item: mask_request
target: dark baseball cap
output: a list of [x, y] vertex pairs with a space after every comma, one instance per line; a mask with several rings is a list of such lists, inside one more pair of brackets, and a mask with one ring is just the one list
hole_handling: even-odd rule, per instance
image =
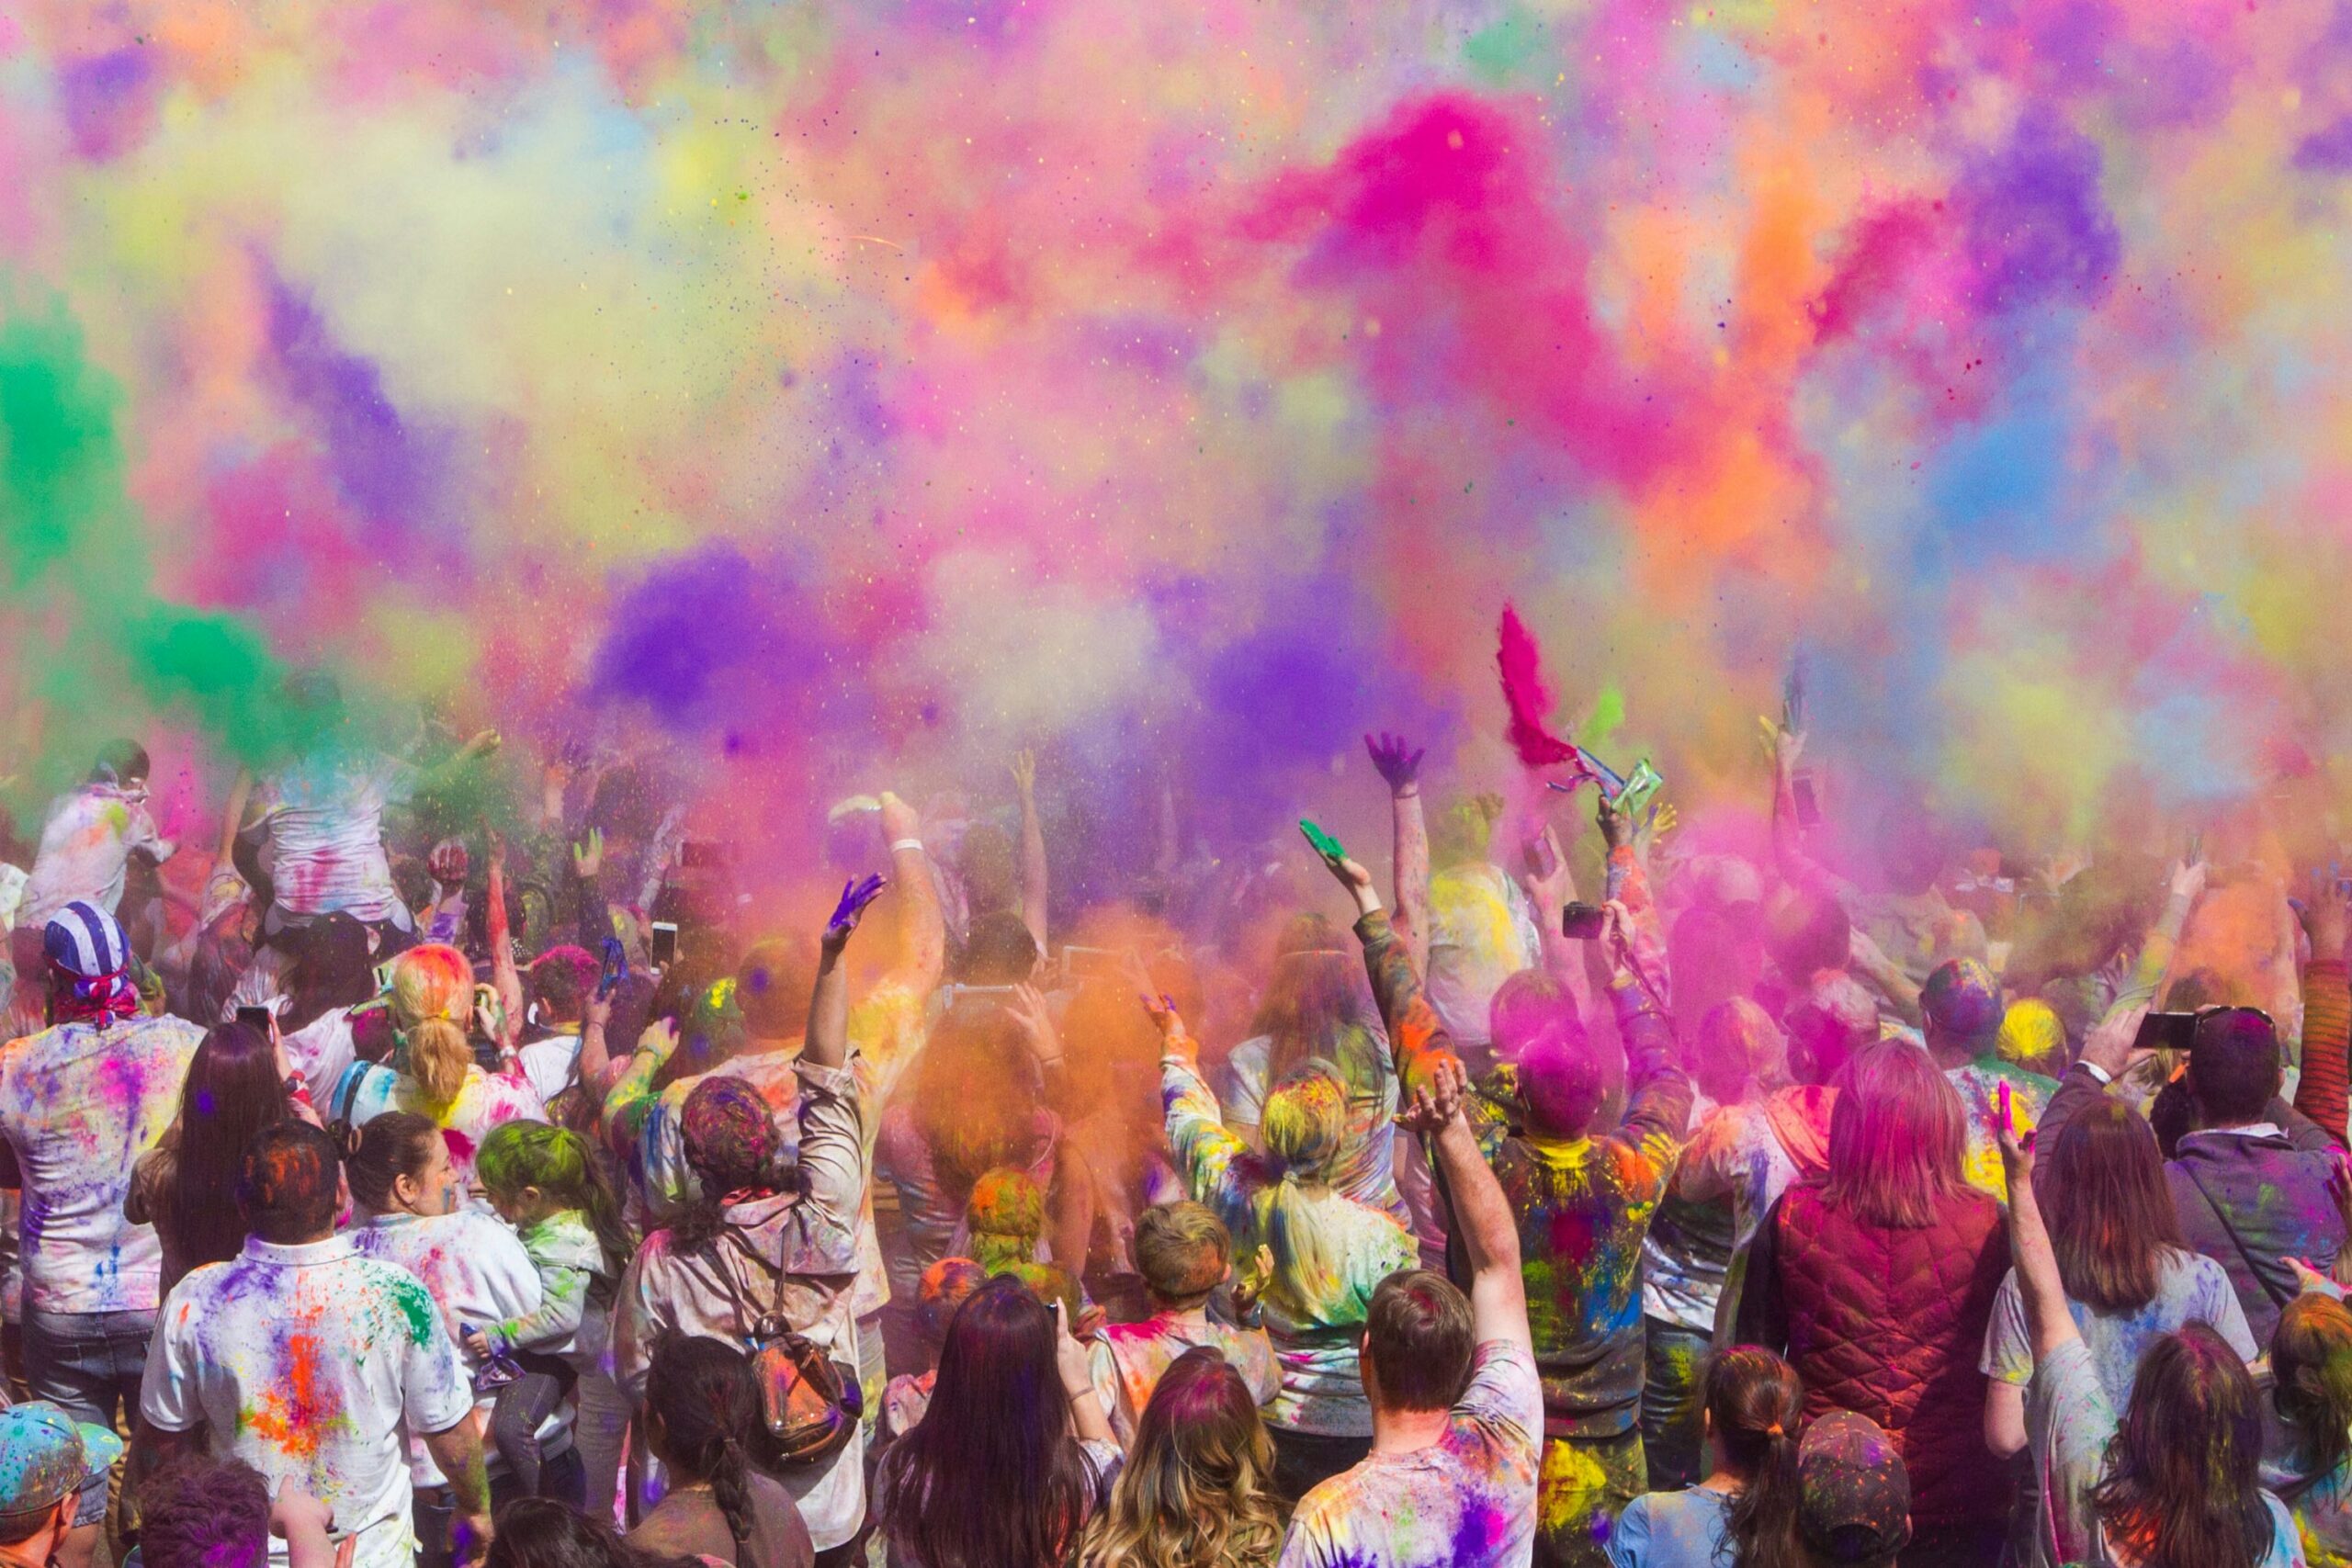
[[1890, 1559], [1909, 1542], [1911, 1494], [1905, 1466], [1888, 1435], [1870, 1418], [1848, 1411], [1831, 1411], [1807, 1427], [1800, 1444], [1800, 1531], [1809, 1547], [1834, 1563], [1872, 1563]]

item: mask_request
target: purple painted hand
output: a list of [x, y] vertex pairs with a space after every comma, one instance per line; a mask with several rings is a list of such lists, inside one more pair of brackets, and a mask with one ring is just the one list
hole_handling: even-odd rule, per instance
[[888, 879], [877, 874], [847, 882], [822, 939], [826, 945], [837, 950], [842, 946], [859, 924], [865, 911], [888, 885]]
[[1405, 737], [1381, 731], [1377, 736], [1367, 734], [1364, 740], [1371, 760], [1393, 792], [1400, 793], [1417, 783], [1419, 769], [1425, 754], [1425, 749], [1409, 749], [1409, 742]]

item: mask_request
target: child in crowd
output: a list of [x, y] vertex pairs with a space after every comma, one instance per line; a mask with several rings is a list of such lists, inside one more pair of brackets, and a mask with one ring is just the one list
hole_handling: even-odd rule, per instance
[[506, 1359], [521, 1373], [499, 1393], [491, 1419], [494, 1447], [514, 1471], [526, 1495], [537, 1495], [540, 1468], [536, 1432], [559, 1403], [571, 1394], [582, 1378], [602, 1377], [613, 1292], [631, 1250], [616, 1198], [583, 1138], [570, 1130], [535, 1122], [514, 1122], [494, 1128], [479, 1153], [475, 1168], [493, 1208], [517, 1231], [538, 1275], [542, 1303], [536, 1311], [503, 1322], [468, 1329], [466, 1346], [484, 1359]]

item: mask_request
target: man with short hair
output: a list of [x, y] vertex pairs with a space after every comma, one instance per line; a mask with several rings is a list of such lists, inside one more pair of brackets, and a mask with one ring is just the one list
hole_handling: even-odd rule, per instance
[[[403, 1269], [362, 1256], [334, 1224], [345, 1193], [334, 1143], [320, 1129], [298, 1120], [265, 1128], [243, 1155], [238, 1188], [250, 1235], [239, 1258], [194, 1269], [167, 1298], [148, 1359], [140, 1413], [172, 1454], [192, 1447], [251, 1463], [273, 1487], [289, 1481], [319, 1498], [358, 1540], [353, 1568], [409, 1568], [416, 1556], [406, 1434], [418, 1434], [456, 1495], [459, 1558], [473, 1556], [491, 1538], [488, 1487], [472, 1390], [452, 1337], [424, 1285]], [[285, 1546], [273, 1541], [272, 1562], [286, 1564]]]
[[1281, 1568], [1519, 1568], [1531, 1561], [1535, 1525], [1536, 1473], [1544, 1409], [1531, 1344], [1516, 1224], [1463, 1111], [1463, 1071], [1449, 1048], [1435, 1059], [1406, 1117], [1408, 1125], [1433, 1137], [1440, 1173], [1453, 1201], [1454, 1235], [1471, 1272], [1469, 1294], [1428, 1270], [1399, 1270], [1378, 1284], [1369, 1305], [1360, 1359], [1361, 1377], [1373, 1412], [1373, 1450], [1365, 1461], [1307, 1491], [1294, 1515], [1281, 1556]]
[[154, 1325], [163, 1262], [153, 1226], [129, 1224], [123, 1214], [135, 1165], [161, 1138], [177, 1112], [184, 1079], [204, 1031], [182, 1019], [141, 1015], [125, 934], [113, 918], [91, 903], [67, 904], [41, 931], [51, 1028], [0, 1047], [0, 1187], [20, 1187], [25, 1359], [31, 1393], [105, 1427], [136, 1408], [141, 1362]]
[[2184, 1235], [2192, 1248], [2222, 1263], [2237, 1292], [2256, 1345], [2267, 1345], [2281, 1308], [2301, 1291], [2290, 1259], [2333, 1258], [2346, 1241], [2345, 1224], [2328, 1188], [2338, 1156], [2332, 1148], [2301, 1148], [2272, 1116], [2282, 1078], [2281, 1054], [2274, 1024], [2267, 1014], [2252, 1008], [2213, 1008], [2199, 1013], [2185, 1078], [2195, 1129], [2181, 1137], [2166, 1168]]

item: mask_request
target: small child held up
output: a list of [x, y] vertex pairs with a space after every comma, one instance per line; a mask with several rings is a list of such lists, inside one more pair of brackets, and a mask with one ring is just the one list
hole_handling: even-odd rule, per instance
[[[602, 1377], [612, 1301], [631, 1250], [616, 1197], [585, 1140], [577, 1133], [541, 1122], [518, 1121], [498, 1125], [483, 1141], [476, 1159], [476, 1175], [495, 1211], [515, 1229], [540, 1278], [541, 1303], [535, 1312], [495, 1325], [469, 1326], [466, 1346], [486, 1360], [503, 1356], [519, 1367], [522, 1374], [498, 1393], [490, 1422], [494, 1447], [529, 1495], [542, 1495], [537, 1430], [583, 1377]], [[561, 1498], [578, 1507], [582, 1498]]]

